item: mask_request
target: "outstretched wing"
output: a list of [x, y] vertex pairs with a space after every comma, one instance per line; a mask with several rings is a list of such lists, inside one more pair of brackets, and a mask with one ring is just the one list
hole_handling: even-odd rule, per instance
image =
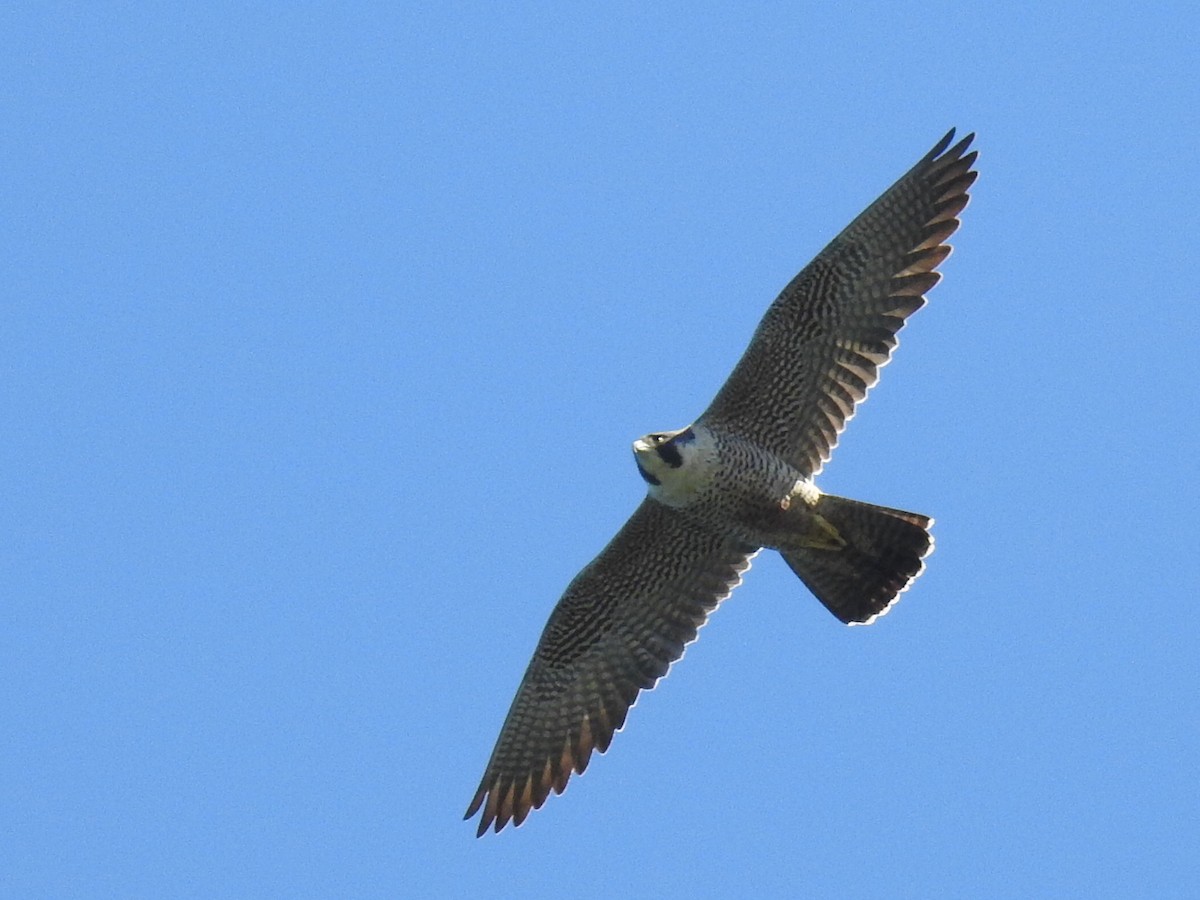
[[482, 808], [479, 836], [491, 825], [499, 832], [511, 819], [518, 826], [532, 809], [540, 808], [552, 789], [561, 794], [572, 771], [583, 773], [594, 748], [604, 753], [640, 691], [652, 688], [695, 637], [708, 615], [739, 583], [757, 549], [693, 524], [677, 512], [648, 497], [607, 547], [571, 583], [549, 618], [504, 724], [482, 780], [464, 818], [469, 818]]
[[783, 291], [768, 310], [742, 359], [699, 422], [727, 426], [784, 457], [808, 476], [815, 475], [827, 461], [842, 429], [879, 377], [878, 369], [889, 360], [906, 318], [925, 303], [924, 295], [941, 277], [933, 270], [951, 253], [944, 241], [959, 227], [958, 215], [969, 201], [967, 191], [978, 174], [971, 169], [978, 153], [967, 153], [973, 134], [948, 149], [954, 134], [953, 128], [932, 150], [838, 235]]

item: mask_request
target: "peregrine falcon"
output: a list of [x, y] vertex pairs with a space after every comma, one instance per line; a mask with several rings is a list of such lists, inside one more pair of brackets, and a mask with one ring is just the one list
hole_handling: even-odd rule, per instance
[[951, 146], [954, 129], [837, 236], [788, 284], [763, 317], [745, 353], [706, 411], [688, 428], [644, 435], [632, 444], [635, 461], [648, 495], [608, 546], [574, 578], [550, 615], [465, 818], [483, 809], [477, 835], [519, 824], [553, 792], [562, 793], [572, 772], [583, 773], [594, 749], [605, 753], [640, 691], [652, 688], [690, 643], [715, 607], [733, 591], [761, 548], [775, 549], [820, 602], [844, 624], [869, 624], [885, 613], [920, 573], [933, 546], [927, 516], [820, 493], [813, 483], [842, 431], [897, 346], [897, 333], [941, 276], [934, 270], [952, 252], [946, 241], [956, 230], [974, 180], [977, 152], [967, 152], [974, 134]]

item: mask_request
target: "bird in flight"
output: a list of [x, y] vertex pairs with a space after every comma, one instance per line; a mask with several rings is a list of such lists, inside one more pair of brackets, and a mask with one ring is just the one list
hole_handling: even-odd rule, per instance
[[710, 613], [732, 592], [761, 548], [773, 548], [823, 605], [845, 624], [869, 624], [885, 613], [922, 570], [933, 543], [930, 517], [821, 493], [813, 483], [842, 431], [897, 346], [897, 333], [941, 276], [934, 270], [952, 252], [946, 241], [955, 231], [977, 173], [971, 135], [952, 145], [954, 129], [837, 236], [788, 284], [763, 317], [745, 353], [706, 411], [684, 429], [648, 434], [632, 443], [637, 470], [648, 485], [647, 496], [609, 545], [575, 577], [549, 617], [465, 818], [482, 811], [477, 834], [519, 824], [553, 792], [562, 793], [572, 772], [584, 772], [594, 749], [605, 753], [640, 691], [651, 689], [682, 654]]

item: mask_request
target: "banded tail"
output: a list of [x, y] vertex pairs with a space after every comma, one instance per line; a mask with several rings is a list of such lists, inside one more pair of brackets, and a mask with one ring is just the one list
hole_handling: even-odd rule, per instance
[[821, 495], [814, 511], [834, 528], [846, 544], [837, 549], [779, 549], [784, 560], [815, 596], [841, 621], [848, 624], [869, 624], [885, 613], [924, 568], [923, 560], [933, 549], [933, 539], [928, 530], [933, 520], [926, 516], [830, 495]]

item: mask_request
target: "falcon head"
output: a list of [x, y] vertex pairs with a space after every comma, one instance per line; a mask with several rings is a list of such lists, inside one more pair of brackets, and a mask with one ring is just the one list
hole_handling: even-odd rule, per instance
[[692, 426], [672, 432], [647, 434], [632, 443], [638, 470], [643, 479], [652, 487], [658, 487], [673, 480], [696, 458], [696, 435]]

